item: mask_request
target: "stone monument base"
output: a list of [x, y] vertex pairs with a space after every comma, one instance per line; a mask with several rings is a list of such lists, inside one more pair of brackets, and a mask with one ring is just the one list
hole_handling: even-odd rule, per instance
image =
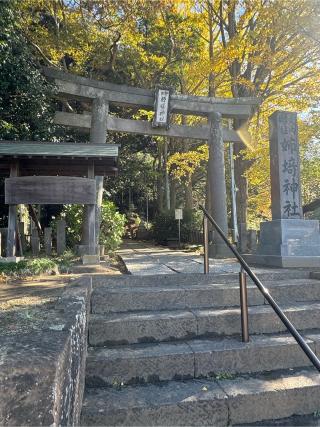
[[254, 264], [254, 265], [274, 267], [285, 268], [320, 268], [320, 256], [287, 256], [265, 255], [250, 254], [246, 254], [242, 256], [249, 265]]
[[320, 244], [319, 221], [315, 220], [291, 219], [282, 219], [261, 223], [259, 244], [256, 253], [251, 255], [246, 255], [245, 258], [248, 262], [263, 265], [281, 267], [320, 267]]
[[[77, 254], [77, 255], [82, 256], [90, 253], [89, 245], [82, 245], [80, 244], [75, 246], [75, 250]], [[96, 248], [96, 254], [98, 255], [100, 252], [100, 245], [97, 245]]]
[[100, 264], [100, 257], [97, 255], [83, 255], [82, 258], [82, 264], [85, 265], [96, 265]]
[[211, 243], [213, 244], [209, 244], [209, 258], [215, 258], [219, 259], [230, 258], [234, 258], [234, 254], [232, 252], [227, 246], [225, 243]]

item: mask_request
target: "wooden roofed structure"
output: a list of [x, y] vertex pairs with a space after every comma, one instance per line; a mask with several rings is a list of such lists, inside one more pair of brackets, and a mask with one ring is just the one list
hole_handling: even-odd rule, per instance
[[87, 208], [87, 228], [86, 232], [88, 243], [87, 254], [95, 256], [97, 252], [96, 236], [95, 232], [96, 224], [96, 186], [95, 175], [106, 176], [114, 176], [117, 172], [118, 145], [112, 144], [56, 143], [20, 141], [0, 141], [0, 175], [6, 177], [5, 182], [5, 203], [9, 205], [9, 211], [7, 241], [7, 257], [11, 258], [16, 255], [17, 220], [17, 204], [85, 204]]

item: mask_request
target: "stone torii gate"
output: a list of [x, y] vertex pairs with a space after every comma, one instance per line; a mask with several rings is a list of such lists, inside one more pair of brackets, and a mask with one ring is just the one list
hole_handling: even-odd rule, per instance
[[[209, 156], [208, 171], [211, 206], [211, 213], [226, 234], [228, 230], [224, 157], [224, 142], [239, 143], [243, 141], [234, 130], [222, 126], [222, 118], [246, 120], [253, 113], [253, 109], [259, 104], [260, 100], [256, 98], [218, 98], [175, 94], [171, 94], [168, 104], [169, 113], [207, 117], [207, 125], [198, 126], [174, 125], [162, 127], [154, 127], [151, 122], [139, 120], [131, 120], [118, 117], [109, 114], [109, 105], [115, 105], [155, 111], [155, 91], [89, 79], [49, 68], [44, 68], [44, 74], [55, 82], [60, 98], [74, 99], [92, 103], [91, 114], [77, 114], [58, 111], [55, 116], [55, 123], [80, 129], [90, 131], [90, 143], [101, 144], [106, 142], [107, 132], [116, 132], [137, 133], [147, 135], [203, 140], [209, 143]], [[220, 257], [227, 255], [225, 246], [222, 242], [216, 241], [211, 251], [211, 256]], [[101, 205], [103, 186], [103, 181], [102, 177], [96, 177], [97, 189], [97, 210]], [[99, 225], [97, 221], [97, 235]]]

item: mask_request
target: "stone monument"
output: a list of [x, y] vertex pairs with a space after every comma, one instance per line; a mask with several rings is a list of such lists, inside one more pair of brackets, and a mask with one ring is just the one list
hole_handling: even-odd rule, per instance
[[270, 154], [271, 191], [272, 213], [272, 220], [260, 224], [260, 240], [255, 254], [246, 257], [249, 262], [265, 265], [284, 267], [314, 267], [320, 265], [320, 245], [319, 220], [303, 220], [300, 178], [300, 165], [297, 120], [297, 114], [292, 112], [275, 111], [269, 118]]

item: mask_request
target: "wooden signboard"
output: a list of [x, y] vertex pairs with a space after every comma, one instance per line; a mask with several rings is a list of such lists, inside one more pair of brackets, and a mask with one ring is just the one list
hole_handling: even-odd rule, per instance
[[96, 204], [96, 187], [95, 180], [86, 178], [76, 177], [54, 176], [28, 176], [26, 177], [21, 177], [9, 178], [5, 180], [5, 203], [10, 205], [23, 204]]

